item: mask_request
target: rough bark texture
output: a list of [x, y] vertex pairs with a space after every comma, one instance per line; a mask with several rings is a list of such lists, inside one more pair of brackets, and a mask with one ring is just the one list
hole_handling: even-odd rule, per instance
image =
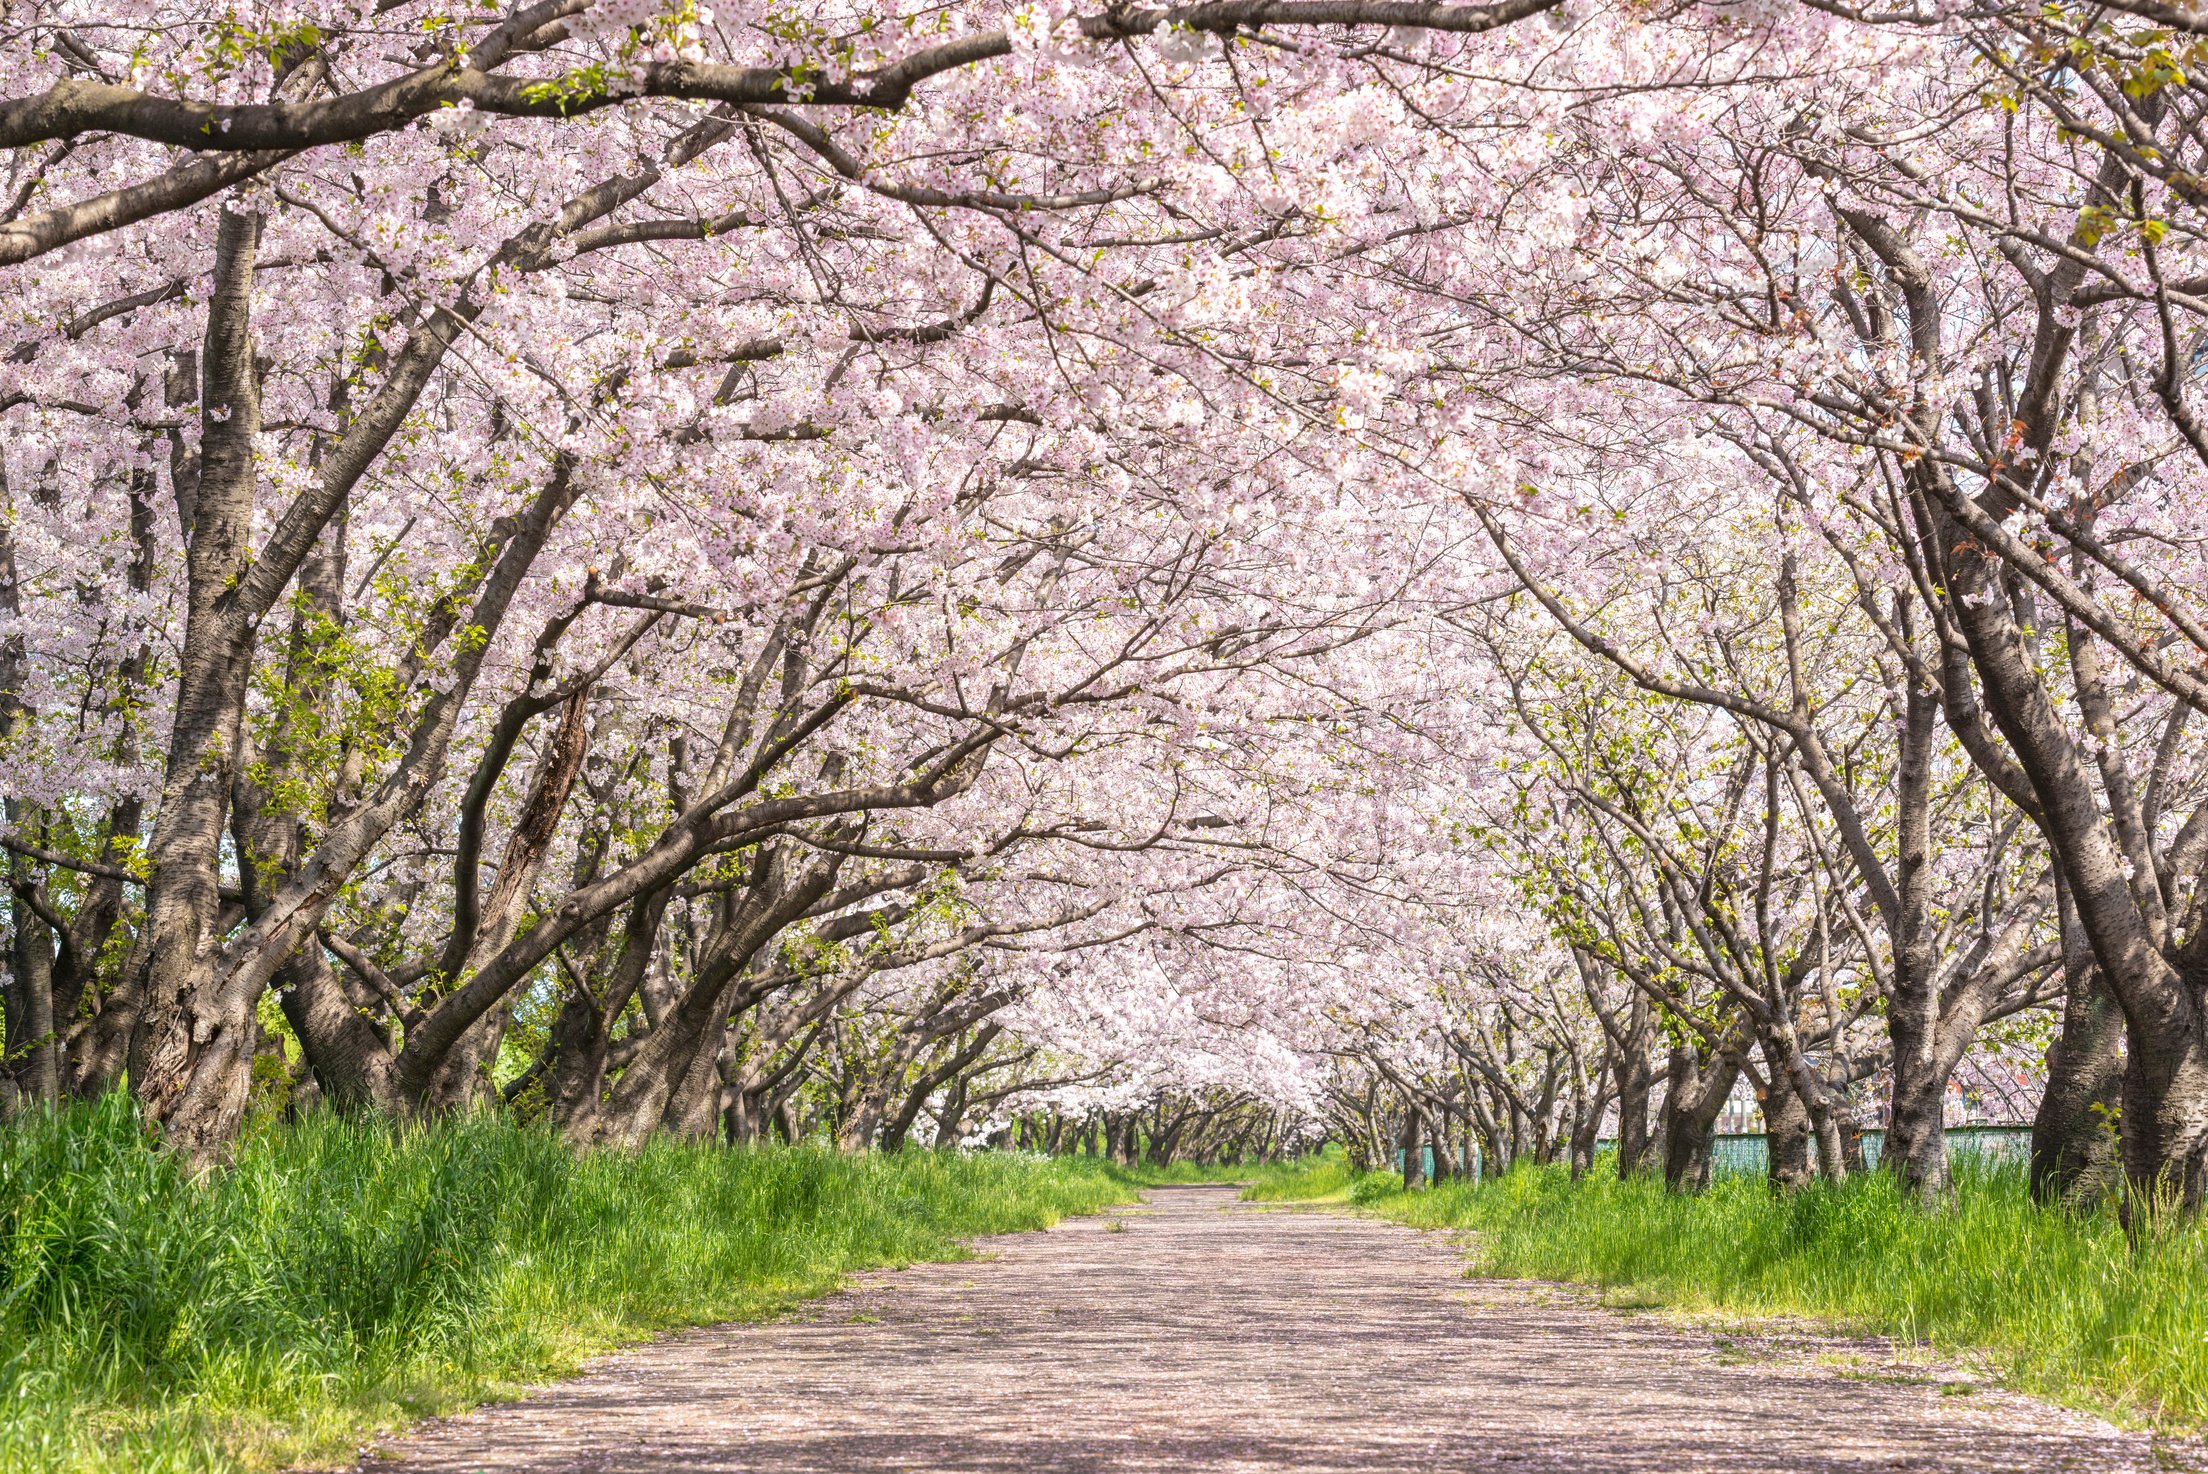
[[1791, 1191], [1807, 1185], [1815, 1175], [1813, 1152], [1813, 1127], [1808, 1107], [1801, 1093], [1783, 1069], [1773, 1068], [1762, 1105], [1765, 1120], [1769, 1179], [1774, 1187]]
[[2117, 1111], [2123, 1066], [2123, 1017], [2106, 986], [2065, 888], [2059, 893], [2065, 990], [2061, 1031], [2049, 1050], [2046, 1084], [2034, 1118], [2031, 1146], [2031, 1179], [2034, 1196], [2044, 1202], [2093, 1202], [2115, 1186], [2121, 1168], [2117, 1146]]
[[149, 881], [145, 916], [120, 994], [112, 1003], [93, 1084], [112, 1085], [126, 1064], [133, 1091], [175, 1145], [200, 1160], [228, 1145], [242, 1116], [258, 1034], [252, 998], [219, 986], [219, 863], [259, 615], [241, 595], [249, 559], [261, 401], [251, 313], [262, 219], [256, 212], [226, 208], [219, 217], [215, 272], [202, 354], [201, 451], [186, 562], [185, 630], [161, 802], [146, 853]]
[[[5, 1079], [9, 1099], [0, 1100], [0, 1116], [31, 1103], [52, 1104], [58, 1100], [60, 1083], [52, 979], [53, 933], [33, 909], [26, 895], [28, 878], [17, 879], [18, 892], [12, 899], [13, 940], [10, 975], [0, 996], [0, 1009], [5, 1015], [5, 1033], [0, 1035], [0, 1077]], [[18, 857], [13, 857], [19, 877], [26, 868]]]
[[1700, 1192], [1710, 1184], [1711, 1170], [1714, 1126], [1741, 1068], [1736, 1056], [1725, 1052], [1706, 1062], [1685, 1046], [1675, 1046], [1670, 1056], [1667, 1088], [1662, 1107], [1663, 1171], [1667, 1187], [1674, 1192]]
[[596, 1138], [614, 1027], [636, 994], [649, 966], [672, 891], [664, 886], [639, 898], [629, 907], [609, 968], [595, 971], [596, 994], [572, 987], [553, 1026], [551, 1044], [557, 1050], [546, 1089], [547, 1116], [571, 1142], [585, 1145]]
[[1937, 965], [1930, 915], [1930, 747], [1936, 703], [1930, 692], [1912, 682], [1905, 697], [1897, 780], [1896, 864], [1890, 922], [1895, 929], [1887, 1011], [1892, 1048], [1890, 1118], [1883, 1163], [1922, 1196], [1933, 1196], [1947, 1189], [1949, 1170], [1944, 1130], [1944, 1098], [1952, 1064], [1942, 1059], [1940, 1031], [1941, 997], [1934, 977]]
[[660, 1126], [695, 1128], [701, 1119], [710, 1120], [713, 1104], [704, 1093], [718, 1083], [717, 1061], [729, 1016], [746, 981], [743, 972], [755, 953], [781, 930], [804, 915], [832, 886], [836, 870], [833, 858], [793, 868], [777, 847], [759, 857], [752, 884], [726, 904], [697, 976], [650, 1033], [613, 1086], [599, 1116], [597, 1139], [606, 1144], [635, 1145]]
[[1655, 1165], [1649, 1119], [1650, 1099], [1653, 1089], [1651, 1058], [1654, 1032], [1648, 1000], [1642, 990], [1635, 988], [1629, 1001], [1616, 1068], [1619, 1125], [1617, 1143], [1619, 1176], [1628, 1177], [1648, 1172]]

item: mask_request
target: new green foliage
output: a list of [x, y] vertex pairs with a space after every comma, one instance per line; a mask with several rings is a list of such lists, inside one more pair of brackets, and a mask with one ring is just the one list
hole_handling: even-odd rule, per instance
[[1091, 1160], [922, 1153], [849, 1157], [811, 1148], [736, 1151], [655, 1141], [636, 1154], [575, 1154], [551, 1135], [488, 1117], [417, 1129], [325, 1116], [246, 1142], [234, 1167], [192, 1181], [177, 1157], [149, 1149], [127, 1100], [0, 1127], [0, 1467], [11, 1471], [188, 1470], [273, 1466], [301, 1457], [343, 1457], [364, 1431], [570, 1369], [582, 1355], [669, 1326], [762, 1315], [863, 1268], [958, 1256], [961, 1236], [1030, 1229], [1133, 1196], [1129, 1178]]

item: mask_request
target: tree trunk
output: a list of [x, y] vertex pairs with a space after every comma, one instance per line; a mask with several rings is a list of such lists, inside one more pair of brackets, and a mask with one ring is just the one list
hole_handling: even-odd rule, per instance
[[739, 1089], [729, 1090], [722, 1118], [725, 1137], [734, 1146], [753, 1146], [764, 1137], [768, 1129], [768, 1113], [763, 1094]]
[[249, 562], [261, 401], [251, 316], [262, 216], [228, 207], [219, 212], [215, 271], [204, 338], [200, 470], [186, 559], [185, 631], [161, 804], [146, 854], [149, 878], [146, 915], [92, 1070], [98, 1086], [112, 1085], [127, 1071], [133, 1091], [172, 1144], [200, 1163], [210, 1160], [229, 1145], [243, 1116], [258, 1032], [248, 989], [220, 987], [217, 966], [221, 850], [256, 636], [256, 611], [243, 606], [239, 588]]
[[1423, 1150], [1425, 1134], [1421, 1112], [1407, 1097], [1404, 1103], [1402, 1124], [1399, 1136], [1399, 1147], [1402, 1153], [1402, 1170], [1403, 1186], [1406, 1191], [1416, 1191], [1424, 1188], [1426, 1184]]
[[758, 856], [754, 881], [725, 907], [697, 976], [647, 1037], [608, 1095], [598, 1123], [598, 1141], [634, 1147], [657, 1127], [675, 1128], [677, 1118], [695, 1129], [698, 1093], [719, 1077], [713, 1066], [725, 1037], [727, 1022], [746, 984], [745, 967], [762, 947], [827, 893], [835, 875], [835, 859], [812, 864], [790, 878], [785, 857], [777, 846]]
[[1578, 1084], [1575, 1077], [1573, 1109], [1574, 1117], [1568, 1148], [1569, 1171], [1574, 1181], [1580, 1180], [1593, 1165], [1601, 1122], [1609, 1107], [1612, 1091], [1612, 1078], [1617, 1066], [1615, 1052], [1606, 1040], [1604, 1053], [1587, 1088]]
[[277, 998], [323, 1098], [338, 1109], [374, 1109], [394, 1112], [400, 1107], [391, 1074], [393, 1041], [371, 1017], [376, 1001], [349, 988], [317, 945], [300, 949], [277, 973]]
[[2049, 1048], [2046, 1084], [2034, 1119], [2031, 1144], [2031, 1179], [2033, 1195], [2042, 1202], [2093, 1203], [2114, 1186], [2121, 1168], [2117, 1148], [2117, 1112], [2123, 1072], [2123, 1016], [2108, 992], [2064, 886], [2057, 889], [2062, 936], [2065, 997], [2060, 1033]]
[[1624, 1043], [1616, 1067], [1619, 1125], [1617, 1143], [1617, 1173], [1622, 1179], [1648, 1172], [1654, 1164], [1649, 1126], [1649, 1107], [1653, 1081], [1650, 1058], [1653, 1030], [1648, 1000], [1638, 987], [1634, 989], [1628, 1009]]
[[[953, 1081], [938, 1109], [938, 1124], [934, 1145], [939, 1151], [959, 1145], [962, 1118], [967, 1100], [967, 1090], [964, 1076]], [[1124, 1166], [1134, 1167], [1132, 1142], [1133, 1128], [1131, 1124], [1127, 1128], [1126, 1148], [1123, 1153], [1115, 1146], [1114, 1159]]]
[[1765, 1118], [1769, 1179], [1775, 1188], [1791, 1191], [1807, 1185], [1814, 1175], [1812, 1147], [1813, 1127], [1807, 1103], [1784, 1067], [1772, 1065], [1767, 1056], [1766, 1063], [1770, 1082], [1762, 1105]]
[[1705, 1065], [1690, 1048], [1675, 1044], [1671, 1054], [1667, 1087], [1661, 1109], [1662, 1160], [1666, 1186], [1672, 1192], [1699, 1192], [1707, 1188], [1711, 1179], [1714, 1127], [1740, 1071], [1737, 1057], [1722, 1052]]
[[[2025, 594], [1938, 503], [1945, 486], [1929, 484], [1922, 497], [1932, 555], [1944, 562], [1954, 616], [1966, 635], [1989, 712], [2024, 773], [2104, 984], [2126, 1016], [2127, 1048], [2121, 1118], [2122, 1161], [2134, 1198], [2195, 1210], [2208, 1194], [2208, 1030], [2198, 989], [2205, 960], [2188, 956], [2208, 943], [2208, 931], [2167, 952], [2151, 857], [2129, 855], [2102, 804], [2125, 811], [2132, 797], [2120, 754], [2099, 738], [2102, 784], [2096, 784], [2044, 684], [2013, 611]], [[2080, 667], [2092, 637], [2074, 632], [2072, 660], [2082, 698], [2091, 686], [2091, 666]], [[1936, 475], [1936, 467], [1918, 467], [1919, 478]]]
[[[632, 901], [612, 965], [600, 974], [599, 997], [572, 989], [553, 1025], [550, 1038], [558, 1051], [545, 1089], [549, 1119], [569, 1142], [580, 1145], [594, 1141], [598, 1132], [613, 1031], [636, 994], [657, 949], [659, 934], [671, 895], [670, 887], [659, 887]], [[736, 1140], [757, 1140], [758, 1130]]]
[[4, 992], [0, 992], [0, 1010], [5, 1016], [5, 1031], [0, 1033], [0, 1077], [6, 1078], [15, 1099], [2, 1103], [1, 1116], [31, 1104], [53, 1104], [59, 1100], [59, 1055], [53, 993], [53, 943], [51, 930], [32, 908], [24, 893], [31, 883], [23, 873], [29, 869], [20, 856], [10, 856], [19, 889], [12, 901], [13, 944], [10, 973]]

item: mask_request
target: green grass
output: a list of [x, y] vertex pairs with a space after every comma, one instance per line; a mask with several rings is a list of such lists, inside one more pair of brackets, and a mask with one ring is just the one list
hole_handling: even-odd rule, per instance
[[16, 1474], [263, 1469], [346, 1458], [366, 1433], [569, 1371], [586, 1355], [677, 1325], [766, 1316], [863, 1268], [960, 1256], [962, 1236], [1030, 1229], [1133, 1197], [1131, 1178], [1093, 1160], [919, 1152], [853, 1158], [808, 1148], [743, 1151], [659, 1143], [637, 1154], [574, 1154], [549, 1134], [485, 1118], [420, 1129], [329, 1117], [269, 1131], [247, 1143], [234, 1167], [193, 1182], [171, 1156], [148, 1149], [126, 1100], [0, 1127], [0, 1468]]
[[1474, 1271], [1486, 1275], [1572, 1281], [1602, 1286], [1617, 1302], [1750, 1316], [1806, 1317], [1847, 1329], [1922, 1341], [1945, 1353], [1964, 1354], [2016, 1388], [2124, 1418], [2195, 1429], [2208, 1424], [2208, 1224], [2166, 1222], [2129, 1237], [2111, 1212], [2050, 1211], [2031, 1202], [2020, 1165], [1957, 1161], [1957, 1192], [1943, 1208], [1921, 1209], [1882, 1173], [1776, 1196], [1760, 1176], [1725, 1176], [1700, 1198], [1669, 1195], [1657, 1180], [1618, 1181], [1606, 1160], [1576, 1186], [1561, 1169], [1526, 1169], [1493, 1183], [1459, 1182], [1409, 1196], [1395, 1178], [1368, 1176], [1343, 1191], [1342, 1172], [1322, 1171], [1272, 1185], [1274, 1199], [1344, 1197], [1382, 1215], [1416, 1226], [1474, 1229]]
[[1339, 1148], [1332, 1148], [1324, 1153], [1292, 1162], [1267, 1166], [1241, 1196], [1255, 1202], [1314, 1202], [1347, 1201], [1353, 1189], [1361, 1180]]

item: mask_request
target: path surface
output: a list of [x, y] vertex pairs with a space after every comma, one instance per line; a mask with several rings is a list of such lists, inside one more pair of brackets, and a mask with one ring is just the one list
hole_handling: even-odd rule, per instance
[[1513, 1471], [1518, 1474], [1642, 1471], [2144, 1471], [2158, 1467], [2146, 1440], [2080, 1416], [1889, 1363], [1878, 1343], [1777, 1344], [1675, 1329], [1539, 1285], [1462, 1279], [1462, 1257], [1445, 1239], [1341, 1214], [1248, 1209], [1224, 1189], [1157, 1189], [1146, 1206], [991, 1243], [989, 1260], [877, 1274], [787, 1322], [690, 1332], [618, 1357], [530, 1399], [452, 1419], [393, 1445], [365, 1467], [414, 1474], [513, 1471], [571, 1474], [866, 1474], [870, 1471], [970, 1471], [991, 1474], [1196, 1474], [1202, 1471]]

